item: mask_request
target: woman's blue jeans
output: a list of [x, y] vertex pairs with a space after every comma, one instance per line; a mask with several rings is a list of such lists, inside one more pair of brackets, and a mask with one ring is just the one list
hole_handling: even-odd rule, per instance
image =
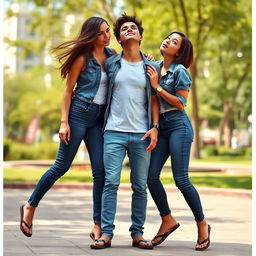
[[146, 187], [150, 157], [150, 153], [145, 151], [149, 144], [149, 139], [141, 140], [141, 137], [145, 134], [139, 133], [120, 132], [110, 131], [106, 131], [104, 134], [104, 164], [106, 173], [105, 182], [102, 198], [102, 220], [101, 225], [103, 234], [111, 238], [113, 237], [113, 231], [115, 227], [114, 222], [116, 212], [117, 200], [117, 192], [120, 182], [120, 178], [123, 161], [127, 152], [129, 158], [129, 162], [131, 170], [130, 176], [131, 186], [133, 191], [132, 195], [131, 210], [132, 215], [131, 216], [132, 224], [129, 229], [131, 233], [132, 238], [143, 234], [143, 227], [146, 217], [147, 195]]
[[158, 141], [156, 148], [152, 151], [147, 184], [152, 197], [162, 217], [170, 214], [170, 210], [165, 190], [160, 180], [160, 174], [163, 167], [169, 156], [171, 157], [171, 163], [174, 180], [176, 185], [182, 193], [192, 212], [197, 222], [203, 220], [204, 216], [199, 195], [196, 189], [191, 183], [189, 179], [188, 172], [191, 145], [193, 140], [193, 129], [190, 120], [184, 111], [175, 110], [164, 113], [160, 115], [160, 129]]
[[55, 163], [44, 174], [39, 181], [28, 202], [31, 206], [37, 207], [40, 201], [45, 194], [52, 186], [55, 182], [58, 179], [68, 171], [75, 156], [82, 140], [84, 141], [88, 151], [91, 163], [93, 179], [93, 218], [95, 223], [101, 223], [101, 204], [102, 192], [105, 179], [105, 174], [103, 160], [103, 140], [102, 127], [105, 107], [100, 105], [88, 103], [76, 98], [75, 97], [72, 101], [69, 113], [69, 124], [71, 132], [70, 140], [67, 145], [61, 141]]

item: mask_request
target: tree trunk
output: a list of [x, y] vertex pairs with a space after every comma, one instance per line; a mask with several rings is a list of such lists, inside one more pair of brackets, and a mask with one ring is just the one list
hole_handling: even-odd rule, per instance
[[196, 89], [196, 78], [197, 62], [197, 58], [195, 58], [193, 64], [190, 69], [193, 83], [192, 84], [191, 89], [192, 109], [192, 115], [191, 119], [193, 124], [194, 134], [194, 141], [192, 144], [191, 158], [200, 159], [200, 146], [199, 127], [199, 122], [198, 109], [198, 105]]
[[[231, 138], [231, 132], [230, 127], [229, 125], [232, 108], [232, 104], [227, 100], [224, 101], [223, 110], [224, 114], [223, 117], [220, 122], [219, 129], [219, 139], [218, 146], [223, 145], [223, 141], [226, 148], [230, 148]], [[224, 140], [222, 140], [223, 134], [224, 136]]]

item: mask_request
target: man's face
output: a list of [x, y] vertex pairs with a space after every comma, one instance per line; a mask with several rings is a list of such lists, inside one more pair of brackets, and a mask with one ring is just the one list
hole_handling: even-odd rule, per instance
[[139, 42], [142, 40], [142, 37], [139, 32], [138, 28], [136, 24], [132, 22], [127, 22], [123, 24], [120, 29], [120, 38], [118, 40], [119, 43], [123, 43], [129, 40], [135, 40]]

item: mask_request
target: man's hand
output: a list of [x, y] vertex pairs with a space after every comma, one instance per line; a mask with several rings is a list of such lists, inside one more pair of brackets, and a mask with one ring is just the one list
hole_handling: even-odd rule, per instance
[[156, 128], [152, 128], [140, 139], [142, 140], [146, 139], [148, 137], [151, 139], [150, 144], [146, 149], [146, 152], [150, 152], [151, 151], [156, 147], [158, 136], [158, 129]]

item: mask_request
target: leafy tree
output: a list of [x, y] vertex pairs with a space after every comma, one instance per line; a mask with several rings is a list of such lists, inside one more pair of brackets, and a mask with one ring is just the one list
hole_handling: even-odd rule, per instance
[[[201, 120], [207, 118], [212, 126], [218, 125], [221, 132], [230, 130], [236, 124], [242, 125], [251, 109], [251, 3], [245, 0], [197, 0], [192, 2], [187, 0], [158, 0], [154, 1], [148, 0], [125, 0], [121, 1], [113, 0], [91, 0], [87, 1], [79, 0], [75, 1], [65, 0], [56, 1], [50, 0], [18, 0], [30, 7], [31, 21], [30, 30], [39, 36], [39, 40], [21, 40], [14, 42], [25, 49], [27, 55], [31, 51], [39, 56], [43, 56], [52, 46], [75, 36], [80, 28], [80, 24], [88, 17], [94, 15], [100, 15], [108, 19], [111, 25], [117, 16], [124, 12], [131, 14], [136, 14], [142, 19], [145, 30], [142, 46], [142, 51], [152, 53], [156, 59], [160, 59], [159, 46], [163, 38], [173, 31], [185, 32], [194, 44], [194, 62], [190, 70], [193, 81], [188, 109], [194, 126], [195, 136], [193, 145], [192, 156], [196, 158], [200, 157], [199, 129]], [[64, 24], [70, 14], [75, 15], [75, 21], [71, 25], [70, 33], [66, 35]], [[120, 51], [120, 47], [113, 38], [111, 46]], [[225, 135], [227, 139], [226, 145], [228, 145], [229, 135]], [[8, 15], [13, 15], [10, 10]], [[54, 68], [50, 66], [50, 71]]]

